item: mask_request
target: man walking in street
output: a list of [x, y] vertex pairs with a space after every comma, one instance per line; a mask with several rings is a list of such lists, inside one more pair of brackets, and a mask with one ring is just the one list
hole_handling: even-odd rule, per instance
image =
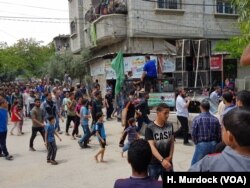
[[182, 133], [184, 141], [184, 145], [190, 145], [189, 141], [188, 140], [188, 134], [189, 130], [188, 125], [188, 118], [189, 114], [188, 111], [188, 107], [190, 103], [190, 97], [189, 99], [188, 97], [186, 101], [186, 90], [185, 92], [184, 88], [180, 88], [178, 94], [176, 101], [177, 118], [181, 125], [181, 126], [175, 133], [175, 137], [181, 134]]
[[36, 151], [33, 146], [33, 143], [35, 138], [37, 134], [39, 131], [42, 136], [45, 143], [45, 140], [44, 119], [42, 111], [42, 109], [40, 109], [40, 103], [41, 105], [40, 99], [35, 99], [35, 105], [31, 111], [32, 125], [32, 134], [30, 139], [30, 143], [29, 148], [30, 146], [30, 151]]
[[210, 106], [209, 102], [206, 99], [201, 102], [200, 106], [201, 114], [196, 117], [193, 121], [192, 128], [192, 138], [195, 144], [195, 150], [191, 164], [192, 165], [199, 161], [201, 159], [206, 155], [212, 153], [215, 149], [216, 145], [221, 141], [221, 127], [218, 119], [209, 112]]

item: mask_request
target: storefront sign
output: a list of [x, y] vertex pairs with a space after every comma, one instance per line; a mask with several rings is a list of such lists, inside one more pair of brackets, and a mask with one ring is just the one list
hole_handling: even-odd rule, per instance
[[90, 65], [91, 76], [93, 76], [104, 75], [105, 73], [105, 67], [104, 63], [100, 62], [102, 63], [99, 62], [98, 63], [94, 63]]
[[211, 56], [210, 59], [210, 69], [213, 70], [220, 71], [222, 70], [223, 56], [221, 55], [217, 55], [215, 56]]
[[173, 56], [160, 56], [159, 58], [158, 56], [159, 66], [159, 71], [160, 75], [162, 73], [170, 73], [175, 71], [176, 70], [175, 59]]
[[115, 71], [111, 68], [111, 61], [107, 61], [105, 64], [105, 68], [106, 78], [108, 80], [112, 79], [116, 79], [116, 75]]
[[[145, 56], [133, 56], [131, 57], [125, 57], [124, 60], [124, 69], [126, 73], [125, 74], [129, 71], [132, 71], [133, 75], [132, 79], [133, 78], [141, 78], [142, 72], [143, 74], [143, 69], [145, 62]], [[157, 67], [157, 56], [150, 56], [151, 61], [152, 60], [155, 60], [155, 63]]]
[[175, 107], [175, 93], [173, 92], [169, 93], [149, 93], [148, 106], [151, 107], [155, 107], [159, 104], [161, 103], [165, 103], [170, 107]]

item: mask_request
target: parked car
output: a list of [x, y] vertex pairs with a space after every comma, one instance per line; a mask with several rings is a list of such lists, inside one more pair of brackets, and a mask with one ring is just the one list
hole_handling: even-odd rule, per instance
[[[191, 98], [191, 99], [188, 110], [189, 112], [188, 123], [189, 129], [189, 133], [191, 133], [192, 123], [194, 118], [200, 114], [200, 108], [199, 108], [201, 101], [205, 99], [209, 101], [210, 105], [210, 113], [217, 117], [219, 120], [218, 109], [218, 105], [212, 102], [210, 98], [206, 96], [197, 96], [193, 98]], [[176, 111], [171, 111], [169, 115], [168, 121], [172, 123], [173, 123], [174, 129], [174, 131], [178, 130], [179, 126], [180, 128], [180, 123], [177, 118]], [[150, 120], [154, 120], [156, 117], [156, 112], [152, 111], [149, 117]]]

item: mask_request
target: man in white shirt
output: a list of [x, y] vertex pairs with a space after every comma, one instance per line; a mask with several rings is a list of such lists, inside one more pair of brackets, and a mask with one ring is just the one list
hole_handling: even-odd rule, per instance
[[219, 101], [221, 90], [221, 89], [218, 85], [215, 89], [215, 91], [214, 91], [210, 94], [210, 98], [213, 103], [219, 105]]
[[178, 94], [176, 101], [177, 118], [181, 125], [181, 126], [175, 133], [175, 138], [178, 135], [183, 134], [184, 144], [185, 145], [190, 145], [190, 144], [188, 140], [188, 130], [189, 132], [188, 123], [188, 115], [189, 115], [188, 111], [188, 107], [190, 103], [190, 98], [188, 97], [186, 101], [185, 97], [186, 99], [186, 90], [185, 92], [184, 88], [180, 88]]

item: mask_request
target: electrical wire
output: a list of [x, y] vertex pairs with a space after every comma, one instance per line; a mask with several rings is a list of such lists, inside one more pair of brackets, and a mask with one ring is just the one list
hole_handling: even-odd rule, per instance
[[44, 7], [37, 6], [33, 6], [24, 4], [13, 3], [0, 1], [0, 4], [4, 4], [13, 5], [26, 7], [40, 9], [48, 10], [57, 11], [64, 12], [68, 12], [68, 10], [57, 9]]

